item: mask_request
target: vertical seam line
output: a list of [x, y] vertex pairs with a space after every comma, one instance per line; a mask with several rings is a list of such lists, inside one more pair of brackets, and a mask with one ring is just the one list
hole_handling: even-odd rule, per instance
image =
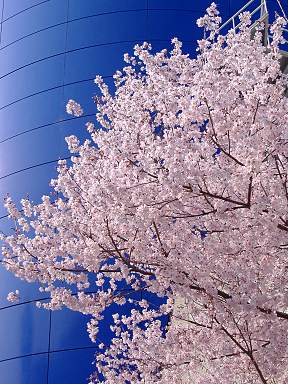
[[47, 369], [46, 384], [49, 384], [49, 379], [50, 361], [50, 353], [51, 335], [51, 321], [52, 321], [51, 317], [52, 317], [51, 313], [52, 313], [51, 309], [49, 309], [49, 325], [48, 342], [47, 360]]
[[63, 77], [62, 88], [61, 107], [60, 116], [62, 116], [63, 111], [62, 111], [64, 104], [65, 100], [64, 99], [64, 92], [65, 84], [66, 72], [67, 56], [68, 38], [68, 26], [69, 16], [70, 4], [70, 0], [67, 0], [66, 19], [66, 23], [65, 42], [64, 50], [63, 69]]
[[0, 37], [0, 45], [2, 45], [2, 36], [3, 24], [4, 8], [4, 4], [5, 0], [3, 0], [2, 4], [1, 17], [1, 22]]

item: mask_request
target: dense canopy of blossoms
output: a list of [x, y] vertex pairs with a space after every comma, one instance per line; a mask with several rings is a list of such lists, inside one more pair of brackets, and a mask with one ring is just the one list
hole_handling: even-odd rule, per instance
[[[75, 136], [66, 138], [72, 157], [72, 164], [59, 160], [57, 179], [50, 181], [55, 193], [51, 197], [43, 196], [41, 204], [34, 204], [27, 199], [22, 199], [22, 210], [18, 209], [9, 196], [4, 202], [16, 225], [14, 235], [2, 237], [6, 244], [3, 250], [6, 268], [27, 281], [38, 281], [51, 296], [50, 302], [42, 305], [56, 310], [64, 306], [93, 316], [87, 327], [92, 340], [98, 341], [98, 325], [105, 309], [115, 304], [130, 307], [125, 316], [115, 315], [112, 329], [115, 335], [110, 345], [100, 345], [100, 351], [96, 356], [97, 371], [91, 378], [91, 383], [105, 382], [110, 383], [211, 383], [216, 384], [247, 383], [288, 383], [287, 357], [288, 303], [287, 287], [288, 247], [287, 123], [288, 103], [285, 94], [288, 78], [281, 74], [279, 46], [284, 19], [278, 18], [272, 26], [273, 40], [267, 50], [262, 44], [262, 32], [260, 27], [251, 40], [249, 13], [243, 14], [240, 29], [237, 33], [232, 30], [224, 37], [216, 33], [221, 19], [214, 3], [198, 24], [206, 29], [206, 38], [199, 41], [198, 56], [194, 59], [182, 53], [180, 41], [173, 39], [173, 50], [153, 54], [148, 43], [135, 47], [134, 56], [125, 55], [126, 67], [114, 75], [116, 90], [112, 95], [99, 75], [95, 80], [103, 94], [95, 100], [97, 107], [97, 124], [86, 124], [92, 139], [81, 144]], [[139, 292], [149, 292], [163, 298], [164, 304], [155, 306], [146, 299], [136, 302], [124, 288], [128, 286]], [[77, 115], [82, 113], [81, 106], [70, 99], [67, 110]], [[166, 326], [163, 322], [165, 315], [170, 320]]]

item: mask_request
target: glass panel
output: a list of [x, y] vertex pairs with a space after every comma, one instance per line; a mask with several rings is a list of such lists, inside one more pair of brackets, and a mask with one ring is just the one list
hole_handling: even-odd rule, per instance
[[67, 144], [65, 140], [65, 137], [72, 135], [76, 135], [79, 139], [82, 144], [85, 139], [91, 139], [91, 137], [87, 130], [85, 126], [85, 123], [89, 121], [94, 121], [93, 117], [84, 117], [79, 119], [75, 119], [61, 123], [61, 125], [59, 125], [58, 135], [59, 139], [59, 152], [61, 157], [67, 157], [71, 155], [69, 151], [68, 150]]
[[41, 62], [52, 55], [60, 54], [65, 51], [65, 42], [66, 30], [64, 24], [55, 28], [50, 29], [34, 35], [19, 41], [18, 42], [7, 47], [2, 47], [0, 50], [0, 76], [9, 76], [9, 73], [13, 71], [21, 70], [21, 67], [29, 65], [35, 61], [41, 60]]
[[[269, 20], [271, 24], [274, 20], [275, 16], [275, 12], [276, 12], [282, 16], [283, 16], [283, 14], [279, 6], [279, 4], [277, 0], [266, 0], [269, 14]], [[288, 14], [288, 2], [286, 1], [281, 1], [281, 5], [287, 17]], [[285, 28], [287, 29], [287, 24]], [[287, 34], [286, 35], [287, 37]]]
[[1, 127], [0, 138], [0, 152], [1, 150], [1, 141], [6, 139], [11, 136], [27, 130], [59, 120], [63, 114], [63, 90], [60, 88], [47, 92], [32, 96], [34, 97], [27, 98], [0, 110], [0, 123]]
[[[175, 10], [178, 9], [187, 10], [191, 10], [203, 13], [205, 13], [206, 8], [212, 3], [212, 0], [203, 0], [199, 1], [183, 0], [179, 1], [171, 0], [148, 0], [148, 9], [171, 9]], [[227, 11], [229, 4], [229, 0], [221, 0], [221, 2], [216, 2], [219, 9]], [[247, 1], [247, 0], [240, 1], [238, 0], [233, 0], [233, 2], [239, 3]]]
[[26, 11], [19, 14], [18, 15], [3, 22], [2, 27], [2, 39], [1, 44], [5, 46], [6, 45], [24, 36], [50, 26], [66, 21], [67, 7], [67, 0], [63, 0], [59, 2], [58, 0], [51, 0], [40, 5], [32, 8]]
[[[70, 351], [53, 353], [50, 356], [49, 383], [53, 384], [64, 383], [75, 384], [84, 383], [88, 383], [87, 379], [94, 370], [94, 366], [91, 364], [94, 360], [94, 356], [96, 349], [93, 348], [91, 349]], [[75, 334], [70, 336], [75, 338]]]
[[[245, 0], [240, 0], [232, 1], [230, 0], [229, 9], [230, 13], [231, 12], [230, 16], [231, 16], [243, 7], [249, 1]], [[256, 5], [256, 1], [254, 1], [255, 3]]]
[[[64, 97], [65, 103], [71, 98], [75, 100], [80, 103], [84, 111], [83, 117], [77, 119], [69, 120], [61, 123], [61, 125], [59, 128], [59, 143], [61, 156], [69, 156], [69, 151], [68, 153], [65, 137], [72, 135], [76, 135], [80, 140], [81, 144], [85, 139], [91, 139], [90, 135], [87, 131], [85, 124], [89, 121], [93, 122], [97, 128], [99, 125], [95, 116], [96, 112], [96, 108], [95, 104], [93, 100], [93, 96], [101, 94], [97, 86], [91, 81], [74, 84], [64, 87]], [[108, 86], [111, 92], [113, 92], [114, 86], [113, 79], [109, 77], [110, 78], [104, 78], [104, 80]]]
[[4, 196], [9, 193], [15, 202], [20, 202], [21, 198], [26, 197], [28, 193], [30, 199], [36, 203], [41, 202], [41, 195], [49, 193], [49, 181], [57, 176], [56, 167], [57, 169], [57, 163], [52, 163], [50, 164], [42, 165], [34, 168], [23, 171], [0, 180], [0, 212], [1, 216], [7, 213], [4, 208], [2, 204]]
[[[73, 134], [77, 135], [82, 143], [86, 139], [90, 139], [90, 136], [85, 127], [85, 123], [92, 120], [96, 123], [93, 116], [89, 117], [82, 116], [84, 118], [74, 119], [69, 119], [63, 122], [51, 125], [39, 130], [19, 136], [2, 144], [2, 150], [0, 153], [1, 173], [0, 177], [22, 169], [28, 167], [58, 159], [59, 158], [65, 158], [70, 156], [65, 138]], [[1, 187], [4, 194], [8, 192], [12, 194], [15, 188], [13, 188], [14, 184], [19, 182], [19, 180], [11, 181], [11, 189], [8, 191], [8, 182], [20, 174], [16, 174], [0, 181], [6, 186]], [[38, 191], [35, 181], [27, 190], [21, 183], [22, 197], [26, 194], [34, 191]], [[46, 190], [50, 180], [49, 175], [46, 178]], [[4, 212], [4, 208], [0, 207], [0, 214]], [[29, 173], [33, 170], [29, 169], [25, 173]], [[57, 164], [55, 161], [54, 168], [56, 169]], [[42, 195], [38, 195], [38, 201]], [[43, 193], [47, 193], [44, 188]], [[36, 192], [34, 192], [35, 197], [37, 197]], [[38, 184], [40, 180], [36, 179]], [[45, 184], [45, 178], [43, 180]]]
[[[47, 293], [41, 293], [39, 290], [39, 285], [35, 283], [28, 283], [21, 280], [15, 277], [12, 273], [8, 271], [1, 265], [0, 268], [0, 313], [3, 307], [11, 306], [11, 302], [7, 302], [7, 294], [12, 291], [15, 291], [15, 289], [18, 289], [20, 293], [20, 299], [19, 303], [21, 303], [32, 300], [37, 300], [41, 298], [47, 298]], [[2, 219], [0, 222], [0, 229], [7, 233], [4, 227], [3, 229]], [[2, 254], [0, 257], [2, 258]], [[10, 226], [11, 228], [11, 221]], [[0, 317], [1, 320], [1, 314]]]
[[1, 144], [0, 160], [1, 168], [0, 177], [15, 171], [38, 164], [64, 157], [71, 156], [64, 138], [72, 134], [77, 134], [82, 140], [90, 137], [85, 127], [85, 121], [90, 120], [91, 119], [72, 119], [68, 121], [50, 125], [46, 127], [14, 138]]
[[[96, 108], [95, 104], [93, 100], [93, 96], [100, 95], [99, 87], [91, 80], [83, 82], [69, 85], [65, 86], [64, 91], [64, 97], [65, 103], [70, 99], [77, 100], [81, 105], [84, 111], [84, 114], [96, 114]], [[109, 78], [104, 77], [104, 81], [108, 86], [112, 93], [114, 86], [112, 77], [107, 77]], [[90, 121], [93, 117], [89, 117], [88, 120]], [[82, 127], [82, 122], [80, 122], [80, 123]], [[83, 124], [84, 127], [84, 121]]]
[[11, 103], [28, 96], [54, 87], [61, 86], [63, 82], [63, 56], [54, 58], [29, 66], [1, 79], [0, 82], [1, 89], [0, 94], [0, 109]]
[[146, 9], [147, 0], [124, 0], [120, 1], [110, 0], [86, 0], [80, 3], [79, 0], [70, 0], [69, 9], [69, 19], [71, 19], [107, 12], [123, 10], [142, 9]]
[[74, 348], [94, 345], [89, 338], [87, 330], [87, 323], [90, 319], [90, 316], [86, 316], [80, 313], [71, 311], [67, 309], [64, 309], [60, 311], [52, 311], [51, 328], [51, 337], [50, 346], [51, 350], [57, 350], [69, 348]]
[[38, 356], [32, 356], [5, 362], [0, 362], [0, 373], [1, 381], [6, 384], [42, 384], [46, 383], [47, 371], [47, 355], [40, 355]]
[[4, 309], [0, 311], [0, 360], [19, 356], [27, 354], [47, 351], [48, 347], [49, 323], [49, 311], [37, 308], [33, 302]]
[[122, 68], [127, 65], [123, 60], [124, 53], [128, 52], [133, 53], [133, 47], [137, 43], [129, 42], [127, 43], [123, 43], [99, 46], [92, 48], [81, 50], [67, 54], [66, 63], [66, 68], [65, 83], [74, 82], [72, 81], [91, 79], [92, 82], [99, 73], [103, 76], [112, 76], [117, 69]]
[[2, 144], [0, 156], [1, 172], [1, 176], [18, 170], [27, 167], [53, 160], [61, 157], [61, 153], [59, 151], [59, 138], [58, 133], [59, 126], [55, 129], [54, 125], [41, 129], [31, 133], [19, 136]]
[[199, 13], [188, 11], [176, 11], [170, 10], [156, 11], [150, 10], [148, 16], [148, 40], [171, 40], [174, 36], [184, 41], [190, 41], [192, 40], [196, 42], [196, 40], [202, 38], [203, 32], [196, 25], [193, 21], [199, 18], [202, 15]]
[[[99, 94], [98, 89], [93, 80], [89, 79], [90, 80], [64, 86], [64, 99], [66, 104], [69, 99], [75, 100], [80, 103], [83, 109], [85, 115], [92, 114], [96, 115], [96, 107], [93, 98], [94, 95]], [[79, 128], [81, 131], [86, 121], [93, 119], [93, 115], [92, 117], [88, 117], [85, 121], [79, 123]], [[109, 79], [111, 83], [111, 79]]]
[[7, 18], [12, 16], [22, 11], [26, 12], [25, 10], [33, 6], [40, 7], [45, 3], [50, 1], [52, 0], [4, 0], [5, 4], [4, 9], [4, 20]]
[[121, 41], [125, 41], [129, 40], [133, 41], [137, 40], [142, 41], [145, 39], [145, 35], [147, 16], [146, 11], [137, 11], [121, 13], [117, 13], [102, 15], [69, 23], [68, 28], [68, 49], [72, 49], [99, 44]]

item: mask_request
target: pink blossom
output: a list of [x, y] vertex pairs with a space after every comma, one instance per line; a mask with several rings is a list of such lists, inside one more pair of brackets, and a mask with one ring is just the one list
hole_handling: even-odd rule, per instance
[[[153, 54], [148, 43], [136, 46], [133, 55], [125, 55], [126, 66], [114, 76], [116, 92], [112, 95], [100, 75], [94, 80], [103, 95], [95, 99], [97, 124], [106, 129], [96, 129], [91, 122], [86, 125], [92, 139], [82, 142], [74, 135], [65, 139], [73, 156], [71, 166], [65, 161], [58, 162], [58, 176], [50, 182], [57, 198], [44, 196], [40, 205], [22, 199], [23, 212], [19, 210], [8, 195], [4, 203], [15, 226], [15, 232], [9, 236], [4, 235], [3, 262], [7, 269], [20, 278], [30, 282], [37, 281], [51, 297], [49, 302], [37, 304], [45, 308], [55, 310], [65, 307], [92, 316], [86, 328], [92, 341], [99, 342], [99, 324], [104, 318], [107, 308], [125, 305], [126, 313], [121, 317], [115, 309], [111, 329], [115, 337], [95, 357], [96, 370], [89, 383], [98, 383], [102, 374], [107, 383], [206, 383], [217, 384], [246, 383], [288, 383], [286, 337], [288, 328], [287, 301], [288, 186], [287, 118], [288, 112], [287, 77], [281, 73], [279, 48], [284, 21], [278, 18], [272, 26], [273, 40], [268, 51], [261, 44], [259, 32], [252, 39], [249, 24], [250, 14], [241, 15], [242, 24], [239, 32], [231, 31], [224, 38], [216, 34], [221, 20], [214, 2], [197, 24], [212, 34], [199, 42], [200, 52], [194, 60], [182, 51], [181, 41], [173, 38], [171, 51], [163, 51]], [[80, 105], [71, 100], [66, 109], [76, 116], [82, 113]], [[147, 292], [163, 299], [165, 303], [155, 307], [146, 297]], [[122, 287], [128, 286], [145, 296], [139, 302]], [[160, 323], [165, 316], [168, 322]]]

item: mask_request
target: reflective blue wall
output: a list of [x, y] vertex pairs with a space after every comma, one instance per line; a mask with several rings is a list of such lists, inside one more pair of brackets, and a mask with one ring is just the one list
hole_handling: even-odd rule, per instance
[[[43, 0], [0, 0], [0, 14], [1, 20], [0, 43], [0, 196], [1, 202], [8, 191], [16, 201], [28, 194], [34, 202], [38, 202], [43, 194], [47, 193], [49, 180], [56, 176], [56, 160], [69, 156], [64, 140], [65, 135], [75, 134], [82, 138], [86, 137], [84, 126], [85, 122], [94, 118], [95, 110], [92, 98], [98, 91], [92, 82], [96, 74], [101, 74], [109, 84], [114, 71], [123, 65], [122, 57], [125, 52], [129, 52], [136, 43], [151, 42], [156, 50], [169, 46], [171, 38], [176, 36], [184, 42], [184, 49], [193, 56], [196, 42], [203, 34], [195, 25], [196, 19], [203, 15], [211, 0]], [[93, 368], [91, 364], [95, 350], [86, 333], [86, 317], [69, 311], [51, 312], [36, 308], [33, 301], [45, 297], [39, 292], [36, 284], [29, 285], [16, 279], [0, 266], [0, 384], [57, 384], [63, 382], [71, 384], [85, 383]], [[246, 1], [238, 0], [218, 0], [219, 6], [224, 21], [237, 11]], [[78, 119], [72, 119], [65, 112], [65, 106], [69, 98], [78, 100], [84, 108], [86, 114]], [[20, 305], [8, 305], [6, 298], [8, 292], [18, 287], [22, 293]], [[10, 232], [11, 224], [7, 221], [5, 209], [0, 204], [0, 229], [6, 233]], [[276, 0], [268, 2], [271, 9], [277, 7]]]

